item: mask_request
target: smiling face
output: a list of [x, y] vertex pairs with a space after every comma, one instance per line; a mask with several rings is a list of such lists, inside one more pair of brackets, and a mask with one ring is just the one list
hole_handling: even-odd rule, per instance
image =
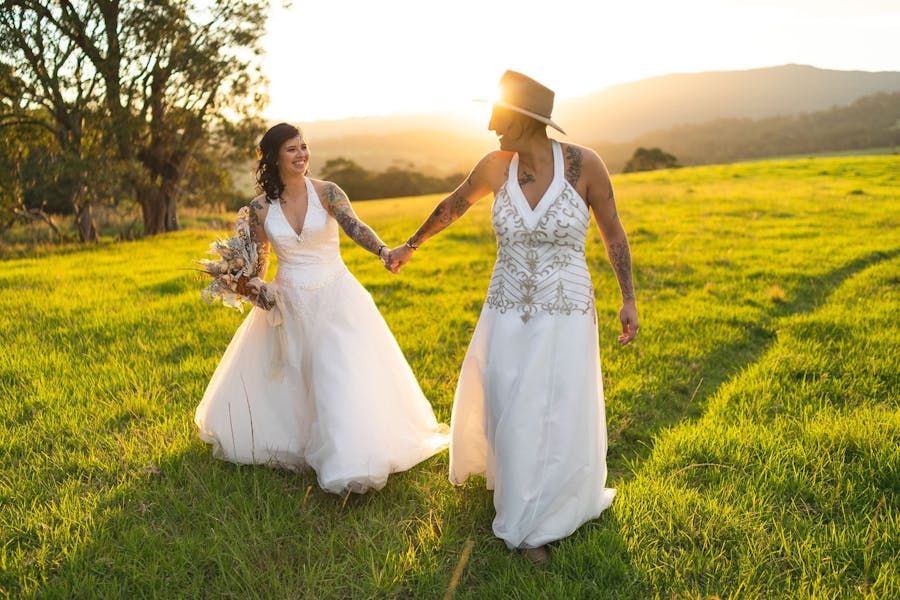
[[508, 151], [515, 151], [520, 148], [522, 141], [544, 130], [544, 124], [518, 112], [498, 105], [494, 105], [488, 126], [489, 130], [494, 132], [498, 136], [501, 150]]
[[509, 129], [511, 122], [511, 111], [500, 106], [494, 105], [492, 111], [490, 120], [488, 125], [488, 129], [497, 135], [501, 150], [506, 150], [504, 138], [509, 134]]
[[308, 170], [308, 163], [310, 155], [308, 147], [304, 139], [302, 134], [299, 135], [284, 142], [280, 147], [277, 162], [279, 174], [282, 181], [305, 175]]

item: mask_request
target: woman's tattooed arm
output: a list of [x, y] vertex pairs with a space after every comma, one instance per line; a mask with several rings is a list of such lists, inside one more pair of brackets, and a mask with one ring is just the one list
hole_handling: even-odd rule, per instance
[[611, 179], [605, 165], [596, 153], [569, 146], [567, 178], [571, 183], [583, 177], [587, 178], [587, 200], [593, 210], [605, 244], [608, 258], [616, 276], [620, 289], [623, 301], [635, 301], [635, 293], [632, 272], [632, 261], [629, 243], [617, 211], [616, 200]]
[[608, 245], [607, 252], [608, 256], [615, 273], [620, 289], [623, 301], [635, 299], [632, 275], [632, 269], [630, 249], [627, 239], [621, 241], [613, 242]]
[[452, 193], [437, 205], [431, 214], [410, 239], [409, 243], [415, 246], [419, 245], [429, 238], [440, 232], [462, 216], [471, 205], [469, 191], [473, 184], [470, 176]]
[[373, 230], [366, 224], [359, 219], [353, 210], [347, 195], [336, 184], [328, 183], [325, 192], [326, 203], [329, 210], [345, 233], [360, 246], [378, 256], [380, 248], [386, 248], [386, 246]]
[[264, 279], [268, 268], [270, 247], [261, 222], [260, 214], [265, 211], [265, 207], [261, 200], [255, 198], [250, 205], [250, 228], [251, 238], [257, 245], [257, 271], [259, 279]]

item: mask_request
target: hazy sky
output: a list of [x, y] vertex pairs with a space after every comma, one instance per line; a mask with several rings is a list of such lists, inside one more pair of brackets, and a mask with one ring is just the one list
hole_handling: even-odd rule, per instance
[[271, 100], [266, 116], [299, 122], [367, 115], [448, 110], [465, 113], [480, 110], [470, 100], [494, 96], [498, 79], [506, 68], [522, 71], [555, 90], [558, 98], [583, 95], [614, 84], [668, 73], [742, 69], [798, 63], [840, 70], [900, 71], [900, 0], [619, 0], [613, 3], [605, 0], [294, 0], [291, 9], [281, 8], [279, 0], [275, 4], [267, 27], [265, 64]]

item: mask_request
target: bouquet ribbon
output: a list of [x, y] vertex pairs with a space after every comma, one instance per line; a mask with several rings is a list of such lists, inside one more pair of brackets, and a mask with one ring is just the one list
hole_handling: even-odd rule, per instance
[[268, 325], [272, 328], [275, 336], [275, 345], [272, 360], [270, 365], [269, 376], [271, 380], [282, 380], [284, 376], [284, 370], [286, 362], [287, 350], [287, 336], [284, 324], [284, 319], [281, 309], [281, 303], [277, 301], [277, 292], [276, 295], [276, 302], [270, 309], [266, 311], [266, 317]]

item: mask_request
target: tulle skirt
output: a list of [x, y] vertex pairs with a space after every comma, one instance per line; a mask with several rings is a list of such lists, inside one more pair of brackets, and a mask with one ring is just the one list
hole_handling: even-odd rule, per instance
[[438, 423], [396, 341], [369, 294], [345, 267], [334, 278], [316, 289], [294, 286], [276, 277], [277, 307], [272, 312], [253, 308], [232, 339], [212, 377], [194, 417], [201, 439], [212, 445], [214, 457], [237, 463], [266, 464], [289, 468], [313, 467], [322, 488], [335, 493], [383, 488], [390, 473], [406, 470], [448, 446], [447, 427]]

